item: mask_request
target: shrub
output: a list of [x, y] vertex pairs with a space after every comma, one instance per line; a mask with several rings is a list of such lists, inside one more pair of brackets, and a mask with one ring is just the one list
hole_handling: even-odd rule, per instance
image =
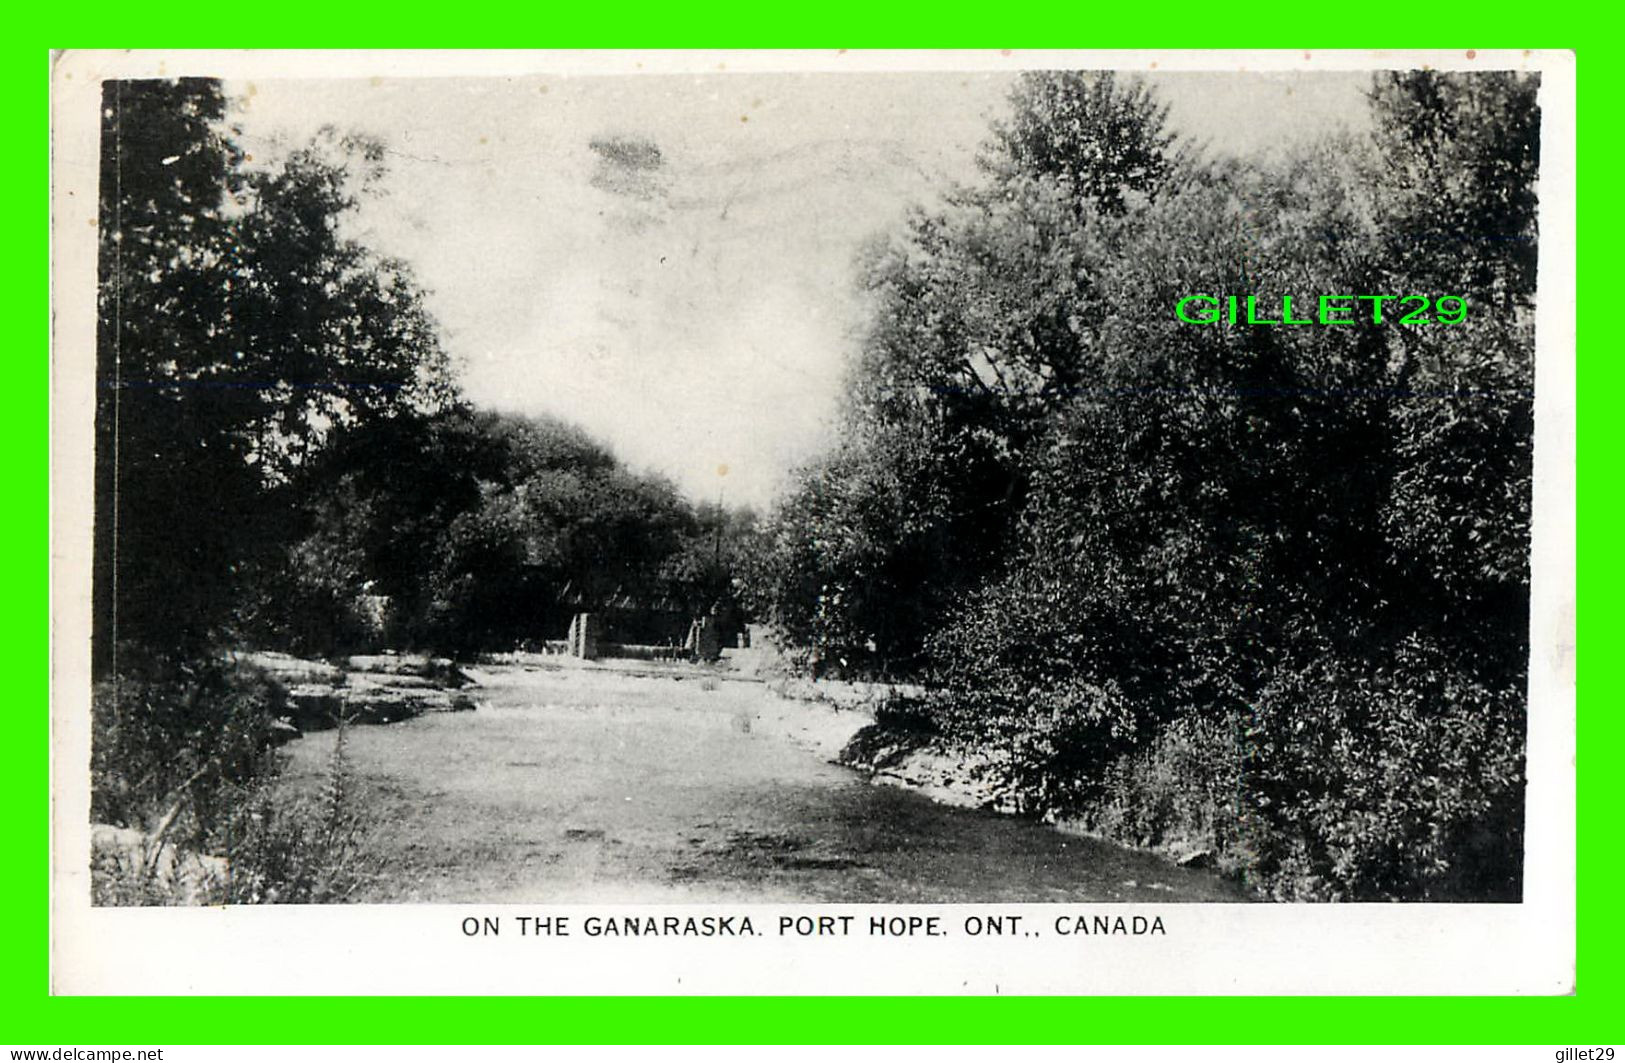
[[[135, 843], [100, 848], [92, 862], [93, 903], [119, 905], [246, 903], [320, 903], [347, 899], [365, 879], [361, 840], [363, 821], [357, 809], [342, 727], [321, 793], [300, 797], [280, 782], [281, 759], [272, 746], [272, 723], [286, 711], [286, 692], [260, 669], [233, 661], [177, 662], [130, 654], [120, 674], [96, 685], [93, 698], [92, 821], [134, 829]], [[217, 855], [227, 858], [223, 873], [216, 875]]]
[[912, 694], [890, 691], [876, 706], [874, 713], [876, 726], [891, 733], [919, 735], [925, 737], [936, 736], [941, 732], [930, 700]]
[[1238, 713], [1206, 715], [1190, 713], [1174, 721], [1143, 749], [1119, 757], [1105, 769], [1099, 795], [1083, 816], [1087, 825], [1098, 832], [1134, 845], [1184, 852], [1207, 850], [1219, 855], [1224, 865], [1244, 872], [1252, 865], [1250, 809], [1244, 795], [1244, 722]]
[[272, 725], [286, 710], [286, 693], [258, 668], [212, 659], [194, 663], [127, 653], [121, 672], [97, 684], [93, 690], [92, 821], [161, 832], [178, 843], [196, 848], [227, 812], [237, 790], [275, 773], [277, 765], [272, 743]]
[[1268, 824], [1258, 862], [1264, 886], [1278, 897], [1312, 899], [1519, 900], [1522, 877], [1525, 712], [1521, 681], [1488, 682], [1471, 674], [1438, 642], [1413, 637], [1402, 642], [1388, 659], [1367, 663], [1329, 657], [1278, 675], [1260, 694], [1248, 733], [1246, 776], [1255, 813]]
[[1018, 572], [980, 591], [928, 645], [935, 665], [928, 712], [947, 743], [978, 753], [985, 779], [1013, 808], [1036, 815], [1073, 814], [1096, 797], [1105, 766], [1151, 735], [1157, 722], [1156, 706], [1145, 698], [1130, 697], [1117, 677], [1108, 673], [1110, 658], [1102, 647], [1120, 635], [1107, 626], [1079, 623], [1080, 604], [1068, 587], [1036, 568]]
[[948, 743], [972, 754], [973, 771], [989, 786], [996, 800], [1022, 814], [1045, 816], [1075, 814], [1097, 795], [1104, 766], [1135, 741], [1135, 715], [1115, 683], [1069, 679], [1046, 687], [1034, 686], [1023, 693], [1007, 689], [964, 688], [932, 694], [932, 724]]

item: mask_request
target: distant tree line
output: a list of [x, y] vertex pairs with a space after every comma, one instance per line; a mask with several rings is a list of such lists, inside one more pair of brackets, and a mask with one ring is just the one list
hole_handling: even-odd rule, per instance
[[734, 558], [754, 533], [751, 513], [691, 504], [666, 480], [632, 473], [582, 431], [554, 419], [495, 414], [458, 405], [427, 416], [410, 416], [336, 435], [298, 479], [298, 498], [276, 567], [254, 580], [245, 633], [252, 641], [316, 655], [381, 647], [423, 649], [459, 655], [515, 648], [562, 637], [574, 612], [662, 613], [693, 618], [721, 605], [738, 609]]
[[[975, 754], [1008, 800], [1035, 815], [1073, 815], [1128, 841], [1207, 849], [1261, 891], [1281, 897], [1507, 899], [1521, 891], [1538, 139], [1537, 81], [1523, 74], [1380, 74], [1369, 89], [1370, 133], [1333, 136], [1259, 162], [1217, 156], [1174, 137], [1150, 88], [1106, 72], [1025, 74], [984, 148], [981, 177], [869, 247], [863, 281], [876, 310], [849, 375], [839, 446], [804, 469], [765, 527], [771, 556], [758, 585], [767, 614], [815, 660], [926, 680], [930, 695], [891, 707], [891, 724]], [[1257, 295], [1261, 306], [1325, 294], [1465, 295], [1471, 309], [1464, 324], [1256, 327], [1178, 322], [1175, 301], [1193, 293]]]

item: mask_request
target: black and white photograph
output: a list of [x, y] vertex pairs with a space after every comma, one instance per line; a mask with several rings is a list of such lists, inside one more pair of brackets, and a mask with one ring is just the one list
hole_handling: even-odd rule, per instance
[[[1120, 61], [790, 62], [630, 53], [504, 72], [327, 69], [309, 58], [282, 77], [198, 59], [95, 77], [96, 128], [72, 143], [93, 198], [94, 318], [55, 364], [78, 363], [82, 476], [58, 476], [57, 504], [78, 506], [84, 690], [58, 694], [58, 731], [83, 734], [83, 766], [64, 770], [85, 863], [57, 880], [92, 907], [606, 905], [607, 934], [676, 933], [638, 906], [721, 906], [745, 918], [764, 905], [1076, 905], [1084, 935], [1157, 919], [1157, 906], [1523, 905], [1541, 750], [1572, 742], [1572, 703], [1532, 710], [1534, 686], [1572, 690], [1572, 571], [1539, 572], [1540, 514], [1572, 507], [1572, 439], [1537, 429], [1537, 360], [1573, 363], [1572, 336], [1542, 332], [1554, 305], [1543, 207], [1570, 175], [1542, 149], [1554, 101], [1539, 59], [1467, 54], [1450, 62]], [[1556, 469], [1556, 503], [1542, 510], [1540, 468]], [[1571, 425], [1573, 397], [1542, 390]]]

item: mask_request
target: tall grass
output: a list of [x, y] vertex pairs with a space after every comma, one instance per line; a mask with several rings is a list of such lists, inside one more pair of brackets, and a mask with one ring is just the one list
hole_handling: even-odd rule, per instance
[[346, 750], [348, 723], [341, 721], [321, 788], [315, 796], [293, 795], [281, 783], [263, 787], [245, 802], [231, 822], [223, 847], [230, 868], [223, 902], [237, 904], [304, 903], [334, 903], [348, 901], [371, 879], [375, 869], [365, 850], [366, 819], [360, 808], [355, 779]]
[[253, 903], [328, 903], [351, 899], [367, 879], [364, 840], [366, 823], [346, 749], [347, 723], [342, 720], [321, 790], [313, 795], [300, 794], [281, 779], [285, 757], [272, 746], [272, 725], [287, 705], [285, 690], [262, 671], [235, 664], [148, 661], [97, 685], [93, 702], [92, 820], [116, 829], [102, 830], [92, 855], [92, 902], [98, 905], [143, 905]]

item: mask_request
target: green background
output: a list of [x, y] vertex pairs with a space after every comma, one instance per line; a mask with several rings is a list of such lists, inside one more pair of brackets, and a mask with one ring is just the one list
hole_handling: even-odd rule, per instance
[[[1602, 12], [1500, 2], [1325, 5], [1128, 4], [1121, 13], [1081, 3], [888, 6], [872, 2], [807, 5], [537, 5], [351, 4], [301, 1], [259, 5], [28, 5], [7, 15], [5, 121], [14, 156], [0, 171], [9, 206], [5, 271], [14, 346], [0, 363], [4, 488], [0, 533], [12, 562], [0, 606], [11, 694], [3, 747], [8, 860], [1, 874], [0, 1044], [761, 1042], [1262, 1043], [1320, 1042], [1610, 1044], [1622, 1038], [1620, 921], [1614, 903], [1625, 845], [1617, 822], [1620, 716], [1610, 695], [1611, 652], [1593, 669], [1580, 708], [1579, 950], [1576, 994], [1551, 998], [308, 998], [270, 1003], [258, 998], [51, 998], [48, 993], [48, 627], [49, 414], [48, 227], [48, 48], [451, 47], [937, 48], [1578, 48], [1581, 218], [1579, 292], [1594, 339], [1615, 315], [1620, 78], [1614, 31], [1605, 29]], [[1590, 646], [1612, 643], [1619, 588], [1615, 475], [1620, 373], [1618, 345], [1595, 339], [1578, 367], [1582, 461], [1579, 556], [1586, 576]]]

